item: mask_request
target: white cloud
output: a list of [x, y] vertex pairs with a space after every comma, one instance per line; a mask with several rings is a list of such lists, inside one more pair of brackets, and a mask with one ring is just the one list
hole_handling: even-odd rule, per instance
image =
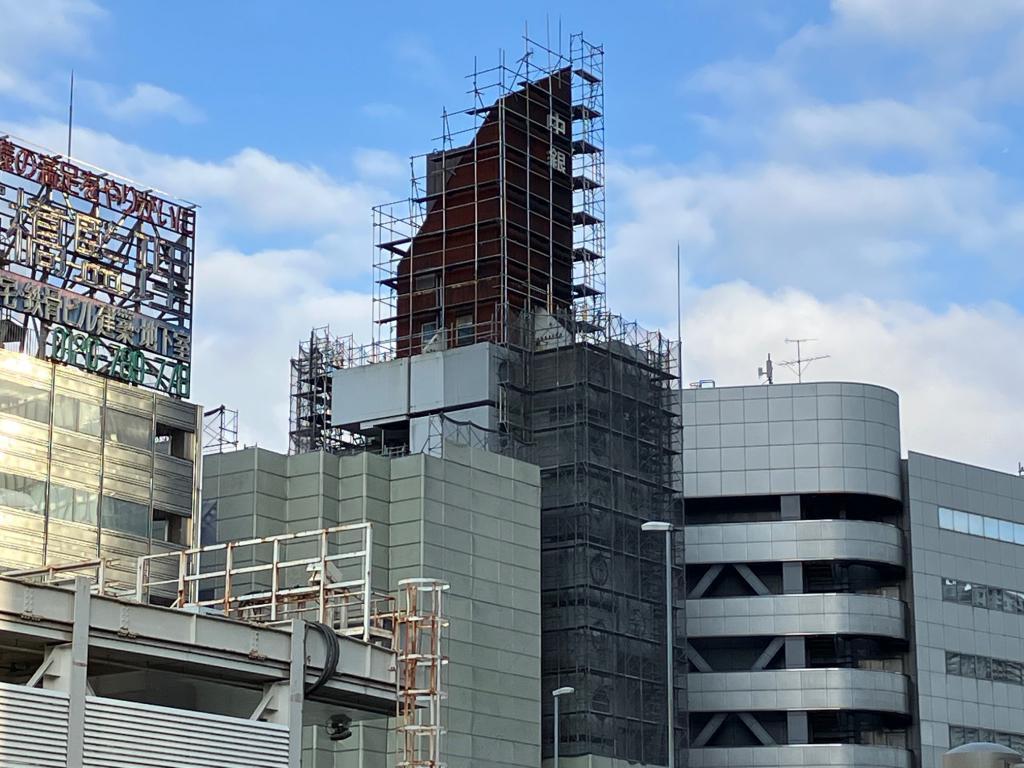
[[332, 289], [322, 277], [330, 272], [325, 255], [311, 250], [269, 251], [246, 253], [235, 250], [221, 250], [204, 254], [197, 260], [193, 400], [212, 408], [222, 403], [239, 412], [240, 439], [246, 444], [257, 443], [274, 450], [286, 451], [289, 414], [289, 362], [312, 327], [330, 324], [335, 335], [354, 334], [359, 342], [370, 341], [371, 296], [358, 292]]
[[[1004, 305], [995, 304], [973, 307], [953, 305], [939, 312], [910, 303], [878, 301], [855, 295], [825, 302], [799, 290], [767, 292], [743, 283], [728, 283], [703, 292], [685, 309], [686, 379], [713, 378], [719, 386], [757, 383], [756, 371], [770, 351], [775, 362], [795, 357], [795, 349], [783, 343], [784, 337], [811, 336], [819, 338], [810, 353], [832, 355], [809, 366], [804, 379], [864, 381], [890, 387], [900, 393], [904, 448], [1013, 472], [1024, 454], [1019, 438], [1024, 418], [1024, 404], [1010, 383], [1024, 379], [1024, 358], [1013, 353], [1024, 336], [1024, 316]], [[776, 382], [795, 381], [795, 375], [776, 364]]]
[[839, 26], [855, 31], [883, 37], [891, 41], [906, 44], [953, 40], [970, 41], [978, 35], [1024, 19], [1024, 2], [1020, 0], [986, 0], [982, 2], [967, 2], [961, 0], [833, 0], [832, 8]]
[[[186, 157], [154, 153], [84, 127], [75, 133], [76, 156], [173, 193], [183, 194], [201, 204], [197, 224], [192, 400], [214, 408], [221, 403], [240, 411], [241, 440], [285, 451], [288, 422], [289, 360], [312, 327], [330, 324], [337, 335], [352, 333], [361, 344], [371, 340], [370, 314], [371, 204], [395, 196], [359, 179], [337, 180], [319, 168], [287, 162], [255, 149], [244, 149], [221, 161], [202, 162]], [[44, 146], [59, 143], [63, 127], [52, 121], [17, 128], [14, 133]], [[239, 241], [265, 241], [269, 238], [286, 239], [294, 245], [276, 250], [264, 246], [244, 247]]]
[[148, 83], [137, 83], [127, 95], [117, 95], [112, 87], [98, 83], [87, 83], [86, 89], [102, 113], [116, 120], [135, 121], [153, 117], [169, 117], [181, 123], [199, 123], [203, 118], [202, 112], [181, 95]]
[[353, 160], [356, 170], [360, 177], [368, 179], [377, 179], [394, 180], [402, 178], [408, 179], [410, 172], [408, 161], [403, 159], [395, 153], [379, 149], [368, 149], [364, 148], [356, 150]]
[[823, 151], [840, 152], [859, 149], [881, 151], [918, 152], [938, 157], [959, 154], [976, 140], [996, 135], [999, 131], [993, 126], [984, 124], [965, 109], [939, 104], [915, 105], [890, 98], [881, 98], [843, 104], [835, 104], [807, 102], [782, 112], [773, 131], [774, 150], [793, 157]]
[[[793, 286], [833, 295], [853, 289], [888, 296], [912, 295], [924, 280], [934, 279], [933, 265], [938, 257], [957, 253], [962, 259], [983, 252], [974, 265], [979, 277], [1002, 281], [1021, 276], [1008, 245], [1022, 243], [1013, 207], [1001, 199], [997, 179], [976, 169], [945, 173], [890, 174], [857, 167], [814, 169], [799, 165], [768, 163], [734, 170], [640, 169], [613, 166], [608, 170], [611, 183], [624, 197], [619, 206], [621, 224], [612, 232], [609, 271], [614, 301], [625, 298], [627, 314], [646, 305], [648, 289], [636, 275], [646, 273], [652, 263], [669, 269], [677, 241], [681, 243], [688, 270], [706, 282], [741, 277], [769, 287]], [[1008, 265], [1001, 275], [991, 273], [994, 266]]]
[[89, 49], [90, 43], [89, 31], [92, 23], [106, 15], [104, 10], [89, 0], [6, 0], [0, 0], [0, 17], [3, 21], [3, 43], [0, 47], [0, 62], [33, 62], [51, 52], [81, 51]]

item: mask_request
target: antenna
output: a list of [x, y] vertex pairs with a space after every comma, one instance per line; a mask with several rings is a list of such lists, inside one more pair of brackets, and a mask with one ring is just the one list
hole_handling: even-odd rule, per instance
[[69, 159], [71, 158], [72, 148], [72, 136], [73, 114], [74, 92], [74, 72], [72, 69], [70, 80], [69, 106], [68, 119], [67, 155]]
[[773, 376], [773, 368], [774, 368], [770, 353], [768, 353], [764, 368], [760, 367], [758, 369], [758, 379], [765, 378], [768, 385], [772, 385], [774, 383]]
[[817, 339], [811, 338], [805, 338], [795, 339], [785, 338], [786, 344], [796, 344], [797, 348], [797, 360], [783, 361], [779, 363], [793, 371], [797, 375], [799, 383], [802, 383], [802, 377], [803, 373], [811, 363], [817, 360], [827, 359], [831, 355], [822, 355], [805, 358], [802, 355], [802, 349], [801, 345], [808, 342], [817, 341]]
[[1018, 476], [1024, 478], [1024, 463], [1018, 462]]

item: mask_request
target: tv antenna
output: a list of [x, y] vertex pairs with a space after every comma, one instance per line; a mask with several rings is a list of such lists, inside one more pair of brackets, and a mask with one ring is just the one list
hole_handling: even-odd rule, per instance
[[817, 339], [811, 338], [805, 338], [795, 339], [785, 338], [786, 344], [796, 344], [797, 352], [797, 357], [795, 360], [785, 361], [779, 363], [793, 371], [797, 375], [799, 383], [802, 383], [802, 375], [809, 365], [815, 361], [829, 358], [831, 355], [819, 355], [806, 358], [802, 356], [802, 345], [808, 342], [817, 341]]
[[1018, 462], [1018, 476], [1022, 478], [1024, 478], [1024, 463]]
[[763, 378], [766, 379], [766, 384], [770, 385], [774, 383], [773, 376], [773, 371], [774, 365], [769, 352], [764, 367], [758, 367], [758, 374], [759, 380]]

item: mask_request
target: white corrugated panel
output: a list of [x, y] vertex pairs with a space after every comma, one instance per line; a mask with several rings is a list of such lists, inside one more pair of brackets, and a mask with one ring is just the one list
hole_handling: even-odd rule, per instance
[[0, 683], [0, 768], [66, 768], [69, 697], [62, 693]]
[[288, 768], [288, 731], [284, 726], [97, 697], [88, 697], [86, 707], [84, 768]]

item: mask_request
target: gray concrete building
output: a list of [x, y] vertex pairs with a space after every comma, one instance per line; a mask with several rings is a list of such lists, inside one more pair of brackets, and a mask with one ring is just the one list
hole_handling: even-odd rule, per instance
[[1024, 618], [1024, 576], [1017, 547], [1024, 543], [1024, 482], [1019, 477], [913, 453], [901, 460], [898, 397], [887, 388], [853, 383], [806, 384], [696, 389], [684, 392], [687, 597], [690, 766], [851, 766], [879, 768], [939, 768], [944, 751], [969, 741], [989, 740], [1019, 749], [1024, 743], [1024, 685], [1021, 643]]
[[[204, 466], [204, 529], [221, 541], [302, 531], [355, 522], [371, 522], [374, 534], [373, 581], [375, 588], [395, 593], [400, 580], [412, 577], [439, 578], [451, 584], [445, 610], [451, 621], [444, 650], [449, 659], [446, 688], [448, 697], [442, 721], [448, 730], [443, 749], [451, 768], [487, 765], [499, 768], [540, 764], [540, 478], [536, 466], [481, 450], [446, 443], [443, 458], [420, 454], [390, 459], [369, 453], [341, 456], [320, 452], [286, 456], [255, 448], [207, 457]], [[354, 765], [388, 766], [389, 722], [385, 720], [353, 728], [353, 737], [337, 745], [328, 741], [322, 728], [307, 732], [304, 765], [319, 768]]]

